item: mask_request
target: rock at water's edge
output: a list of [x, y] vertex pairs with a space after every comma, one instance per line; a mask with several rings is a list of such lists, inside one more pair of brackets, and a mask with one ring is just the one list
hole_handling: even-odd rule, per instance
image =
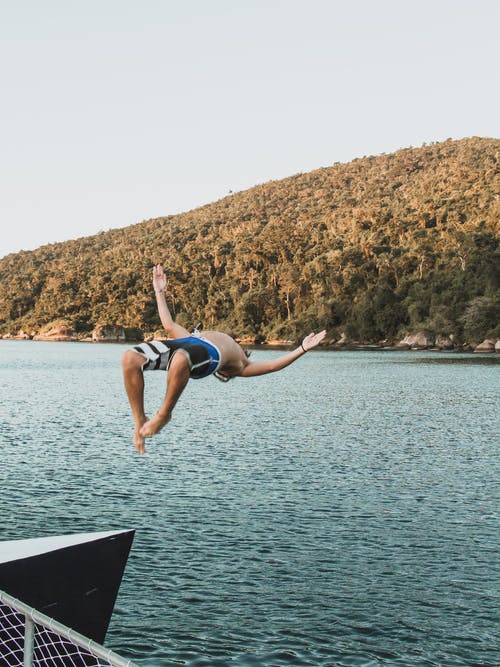
[[439, 349], [446, 350], [450, 350], [454, 348], [454, 344], [453, 341], [450, 336], [444, 336], [438, 335], [436, 338], [435, 342], [435, 346]]
[[496, 346], [494, 341], [490, 339], [487, 339], [475, 347], [474, 352], [495, 352]]
[[97, 324], [93, 330], [91, 340], [94, 342], [134, 342], [144, 340], [144, 335], [142, 331], [136, 328], [129, 328], [114, 324]]
[[57, 342], [66, 341], [75, 341], [78, 339], [75, 335], [74, 329], [69, 326], [63, 325], [54, 327], [45, 333], [33, 336], [33, 340], [42, 341], [53, 341]]
[[122, 342], [126, 341], [126, 336], [124, 327], [115, 325], [97, 325], [92, 332], [92, 341], [99, 342]]
[[434, 334], [428, 331], [423, 330], [413, 334], [409, 334], [403, 339], [398, 343], [398, 347], [402, 347], [407, 346], [411, 348], [420, 348], [424, 349], [427, 348], [434, 347], [436, 340]]
[[345, 333], [341, 333], [341, 335], [340, 339], [336, 341], [335, 345], [338, 346], [345, 346], [349, 345], [351, 341], [348, 338]]

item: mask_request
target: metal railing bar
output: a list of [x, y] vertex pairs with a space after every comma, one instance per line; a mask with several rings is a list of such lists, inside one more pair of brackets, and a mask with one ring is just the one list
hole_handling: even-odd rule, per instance
[[23, 663], [23, 667], [33, 667], [34, 641], [35, 625], [31, 618], [25, 615], [25, 624], [24, 647], [23, 652], [24, 658]]

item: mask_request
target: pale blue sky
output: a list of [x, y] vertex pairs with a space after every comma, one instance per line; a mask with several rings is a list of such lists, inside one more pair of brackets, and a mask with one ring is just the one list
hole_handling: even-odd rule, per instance
[[0, 0], [0, 82], [2, 94], [0, 133], [0, 255], [188, 210], [257, 184], [351, 159], [452, 137], [499, 136], [500, 103], [498, 40], [500, 29], [499, 0], [43, 0]]

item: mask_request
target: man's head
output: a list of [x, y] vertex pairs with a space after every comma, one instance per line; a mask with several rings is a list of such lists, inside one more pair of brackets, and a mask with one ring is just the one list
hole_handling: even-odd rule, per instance
[[[220, 381], [223, 382], [227, 382], [235, 377], [235, 376], [229, 374], [223, 371], [222, 372], [218, 371], [217, 371], [212, 374]], [[251, 351], [241, 348], [242, 351], [247, 359], [251, 356]]]

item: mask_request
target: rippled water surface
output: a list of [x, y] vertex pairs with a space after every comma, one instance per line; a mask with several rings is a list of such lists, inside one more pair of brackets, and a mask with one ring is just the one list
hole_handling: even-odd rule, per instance
[[[496, 358], [433, 353], [347, 352], [312, 352], [279, 374], [221, 384], [212, 378], [190, 382], [168, 427], [148, 443], [146, 455], [139, 458], [130, 442], [131, 423], [119, 367], [123, 346], [1, 341], [0, 346], [1, 540], [79, 532], [133, 528], [137, 530], [106, 644], [142, 666], [316, 666], [487, 667], [499, 664], [499, 505], [498, 424], [499, 366]], [[152, 414], [164, 390], [164, 373], [147, 374], [147, 403]], [[254, 358], [274, 357], [280, 352], [259, 350]]]

